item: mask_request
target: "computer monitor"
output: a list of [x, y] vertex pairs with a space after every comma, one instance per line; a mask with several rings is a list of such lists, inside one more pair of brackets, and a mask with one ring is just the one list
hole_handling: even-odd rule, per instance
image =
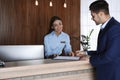
[[7, 62], [10, 61], [16, 61], [20, 60], [18, 61], [23, 60], [32, 60], [35, 59], [33, 60], [38, 59], [43, 59], [44, 57], [44, 46], [42, 45], [0, 45], [0, 60]]

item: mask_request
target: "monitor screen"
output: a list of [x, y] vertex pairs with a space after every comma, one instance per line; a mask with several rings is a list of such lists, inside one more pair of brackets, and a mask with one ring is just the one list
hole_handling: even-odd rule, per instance
[[6, 61], [13, 61], [24, 60], [39, 59], [43, 59], [44, 57], [44, 46], [42, 45], [1, 45], [0, 48], [0, 60], [8, 62]]

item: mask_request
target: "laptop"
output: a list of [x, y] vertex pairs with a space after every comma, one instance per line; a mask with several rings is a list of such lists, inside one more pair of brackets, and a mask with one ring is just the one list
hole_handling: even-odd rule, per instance
[[28, 60], [43, 59], [44, 59], [44, 46], [42, 45], [1, 45], [0, 48], [0, 60], [7, 62], [11, 61], [15, 61]]

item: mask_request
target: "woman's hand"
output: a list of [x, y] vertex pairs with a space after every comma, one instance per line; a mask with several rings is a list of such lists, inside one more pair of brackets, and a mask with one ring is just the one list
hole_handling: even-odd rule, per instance
[[75, 53], [74, 52], [70, 52], [69, 55], [70, 56], [75, 56]]
[[47, 57], [49, 58], [53, 58], [60, 55], [56, 54], [53, 54]]

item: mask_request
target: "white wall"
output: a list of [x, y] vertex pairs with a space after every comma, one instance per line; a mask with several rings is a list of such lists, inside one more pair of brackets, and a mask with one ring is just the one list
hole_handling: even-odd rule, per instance
[[[97, 42], [98, 33], [100, 28], [99, 26], [101, 25], [96, 26], [94, 22], [94, 21], [91, 20], [91, 15], [89, 9], [89, 5], [94, 1], [96, 0], [81, 0], [81, 21], [80, 19], [81, 23], [80, 21], [81, 25], [81, 34], [88, 35], [91, 29], [94, 29], [93, 33], [92, 33], [90, 41], [91, 49], [89, 50], [96, 50]], [[111, 16], [112, 16], [120, 22], [120, 14], [119, 16], [120, 12], [120, 3], [119, 5], [120, 1], [120, 0], [105, 0], [109, 3], [109, 7]]]

